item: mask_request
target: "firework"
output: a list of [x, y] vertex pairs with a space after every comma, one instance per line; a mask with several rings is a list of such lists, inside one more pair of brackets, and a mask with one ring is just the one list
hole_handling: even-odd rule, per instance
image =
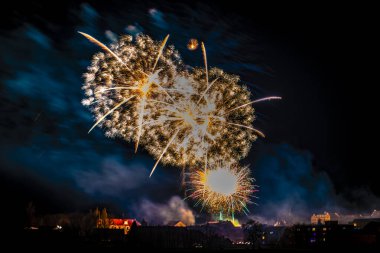
[[124, 36], [109, 48], [94, 38], [87, 34], [81, 33], [85, 37], [102, 48], [106, 52], [95, 54], [92, 61], [92, 65], [88, 68], [88, 72], [84, 75], [86, 83], [82, 86], [85, 91], [86, 98], [82, 101], [83, 105], [88, 106], [95, 116], [96, 122], [91, 128], [89, 132], [97, 126], [104, 127], [106, 136], [111, 137], [120, 136], [126, 140], [135, 142], [135, 150], [136, 152], [142, 135], [145, 130], [143, 126], [153, 113], [155, 101], [169, 102], [173, 98], [165, 91], [174, 85], [174, 81], [180, 70], [179, 69], [182, 64], [178, 53], [171, 47], [165, 47], [169, 35], [161, 42], [155, 42], [148, 36], [142, 35], [138, 35], [133, 43], [131, 36]]
[[97, 126], [104, 127], [106, 136], [112, 137], [119, 136], [126, 140], [135, 142], [135, 152], [141, 143], [156, 160], [150, 175], [151, 176], [159, 162], [185, 168], [189, 166], [202, 166], [206, 168], [208, 163], [220, 159], [227, 161], [236, 161], [246, 156], [253, 141], [259, 136], [265, 137], [263, 133], [252, 126], [254, 119], [254, 112], [253, 103], [271, 99], [276, 99], [280, 97], [270, 97], [252, 101], [250, 91], [244, 86], [240, 85], [238, 76], [228, 74], [217, 68], [208, 69], [206, 49], [204, 43], [201, 44], [205, 68], [194, 68], [189, 72], [185, 71], [179, 56], [173, 47], [165, 47], [168, 36], [161, 42], [155, 42], [147, 35], [138, 35], [133, 43], [131, 36], [123, 36], [114, 44], [109, 47], [87, 34], [81, 33], [85, 37], [102, 48], [106, 52], [96, 54], [93, 58], [92, 64], [85, 75], [85, 83], [83, 87], [87, 98], [82, 101], [84, 105], [89, 107], [95, 116], [96, 122], [91, 128], [89, 132]]
[[148, 123], [150, 131], [146, 131], [147, 139], [144, 146], [153, 156], [157, 160], [151, 172], [151, 176], [159, 162], [184, 168], [201, 164], [206, 168], [208, 160], [213, 161], [221, 158], [225, 160], [239, 160], [247, 155], [252, 142], [256, 140], [258, 135], [264, 137], [263, 133], [252, 126], [254, 119], [254, 109], [252, 105], [257, 102], [274, 99], [280, 99], [280, 97], [269, 97], [256, 100], [250, 100], [251, 95], [247, 87], [240, 85], [238, 76], [228, 74], [217, 68], [212, 68], [209, 73], [208, 68], [206, 49], [203, 41], [201, 44], [205, 68], [194, 68], [190, 73], [186, 73], [186, 78], [182, 77], [176, 79], [173, 86], [170, 90], [175, 98], [171, 103], [159, 103], [156, 108], [159, 113], [154, 116], [155, 120], [151, 123]]
[[197, 49], [198, 47], [198, 43], [197, 39], [191, 38], [193, 39], [190, 39], [187, 45], [187, 48], [192, 51]]
[[[211, 161], [221, 157], [225, 160], [237, 160], [247, 155], [251, 144], [259, 135], [264, 136], [261, 132], [251, 126], [254, 119], [254, 111], [249, 90], [245, 87], [238, 84], [239, 78], [216, 68], [212, 68], [207, 76], [204, 69], [193, 69], [188, 81], [191, 89], [186, 91], [177, 87], [181, 92], [175, 96], [175, 103], [160, 103], [157, 108], [160, 112], [155, 122], [150, 125], [150, 131], [146, 132], [148, 140], [145, 144], [145, 148], [160, 162], [177, 166], [192, 166], [202, 164], [207, 167], [207, 160]], [[208, 86], [206, 77], [210, 78], [211, 82]]]
[[221, 162], [219, 161], [213, 165], [209, 164], [208, 168], [205, 171], [203, 168], [190, 173], [189, 189], [188, 190], [190, 193], [189, 197], [196, 201], [196, 206], [200, 205], [210, 212], [215, 214], [217, 213], [229, 215], [234, 218], [234, 213], [242, 211], [246, 213], [249, 212], [246, 205], [252, 203], [250, 199], [255, 191], [254, 179], [250, 177], [250, 171], [248, 167], [240, 167], [238, 164], [230, 162]]

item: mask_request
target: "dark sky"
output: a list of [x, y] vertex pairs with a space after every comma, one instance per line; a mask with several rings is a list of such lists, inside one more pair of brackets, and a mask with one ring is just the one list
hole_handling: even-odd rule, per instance
[[[267, 137], [254, 143], [249, 156], [241, 163], [250, 165], [260, 187], [257, 204], [250, 207], [252, 214], [282, 216], [284, 211], [307, 216], [310, 212], [328, 209], [363, 212], [379, 206], [380, 189], [377, 174], [377, 128], [375, 107], [377, 78], [375, 68], [375, 19], [368, 6], [307, 4], [254, 3], [249, 6], [243, 1], [216, 2], [190, 1], [133, 2], [121, 1], [66, 1], [62, 3], [28, 1], [27, 4], [12, 0], [9, 7], [2, 7], [0, 29], [0, 121], [0, 171], [1, 197], [9, 206], [7, 213], [22, 215], [29, 200], [35, 202], [40, 213], [82, 210], [98, 205], [109, 205], [116, 211], [138, 216], [142, 208], [141, 200], [164, 205], [173, 195], [183, 196], [177, 169], [160, 167], [153, 179], [146, 178], [154, 162], [144, 151], [133, 154], [132, 145], [116, 139], [106, 139], [100, 129], [86, 135], [92, 124], [91, 113], [79, 103], [82, 98], [82, 74], [90, 62], [91, 55], [100, 50], [76, 34], [79, 29], [109, 44], [114, 34], [143, 32], [158, 40], [171, 33], [170, 41], [180, 52], [185, 62], [192, 66], [202, 66], [201, 51], [190, 52], [185, 48], [188, 39], [193, 37], [206, 42], [209, 64], [241, 76], [241, 80], [249, 86], [255, 98], [273, 95], [283, 96], [283, 100], [258, 104], [256, 127], [264, 131]], [[127, 29], [132, 24], [136, 30]]]

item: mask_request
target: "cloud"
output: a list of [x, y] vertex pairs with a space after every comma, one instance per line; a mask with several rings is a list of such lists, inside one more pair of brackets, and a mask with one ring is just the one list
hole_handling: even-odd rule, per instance
[[[77, 28], [71, 27], [67, 37], [56, 44], [48, 31], [29, 24], [0, 35], [0, 52], [3, 56], [0, 61], [6, 74], [0, 76], [0, 87], [3, 91], [0, 95], [0, 104], [4, 111], [0, 116], [0, 134], [3, 138], [0, 147], [0, 168], [6, 173], [12, 173], [16, 167], [23, 171], [29, 171], [53, 186], [63, 184], [67, 187], [85, 194], [96, 202], [108, 203], [113, 202], [125, 210], [132, 203], [147, 195], [154, 200], [172, 195], [177, 183], [166, 171], [159, 169], [155, 178], [149, 179], [147, 168], [151, 168], [154, 161], [143, 152], [133, 155], [133, 148], [121, 140], [110, 139], [105, 137], [101, 129], [97, 129], [90, 134], [86, 133], [94, 122], [91, 113], [79, 103], [83, 97], [82, 84], [82, 74], [90, 63], [91, 55], [100, 50], [75, 32], [78, 30], [89, 31], [92, 35], [101, 37], [105, 35], [112, 39], [113, 33], [101, 30], [96, 25], [99, 15], [89, 4], [83, 4]], [[162, 191], [157, 191], [159, 184]], [[30, 178], [22, 180], [36, 180]]]
[[167, 30], [168, 29], [168, 25], [164, 18], [164, 14], [160, 11], [154, 8], [152, 8], [148, 10], [150, 17], [151, 17], [153, 22], [151, 22], [159, 28], [163, 30]]
[[256, 178], [259, 185], [258, 200], [257, 199], [258, 206], [250, 208], [253, 212], [252, 217], [260, 221], [271, 224], [278, 220], [282, 220], [291, 224], [299, 222], [307, 222], [313, 213], [320, 213], [325, 211], [342, 213], [363, 212], [367, 212], [380, 207], [380, 199], [374, 196], [372, 192], [364, 188], [352, 189], [346, 193], [336, 193], [332, 183], [327, 173], [321, 170], [317, 170], [313, 165], [312, 156], [310, 152], [297, 149], [287, 144], [270, 145], [263, 146], [258, 155], [253, 167], [253, 173]]
[[124, 191], [135, 189], [139, 187], [147, 178], [148, 173], [145, 167], [141, 165], [137, 164], [131, 164], [127, 166], [123, 164], [115, 158], [106, 158], [103, 162], [101, 167], [101, 171], [95, 171], [92, 169], [84, 171], [78, 171], [75, 175], [76, 183], [77, 181], [79, 187], [83, 189], [86, 193], [93, 194], [100, 193], [98, 194], [113, 196], [120, 196]]
[[125, 29], [126, 32], [134, 36], [135, 36], [140, 33], [142, 33], [144, 29], [137, 23], [133, 24], [135, 25], [128, 25]]
[[164, 225], [172, 221], [177, 221], [181, 220], [183, 222], [187, 225], [191, 225], [195, 223], [195, 218], [192, 210], [188, 207], [187, 203], [178, 196], [172, 196], [168, 202], [164, 204], [160, 203], [155, 203], [147, 199], [143, 199], [133, 210], [138, 218], [147, 220], [151, 224], [159, 224]]

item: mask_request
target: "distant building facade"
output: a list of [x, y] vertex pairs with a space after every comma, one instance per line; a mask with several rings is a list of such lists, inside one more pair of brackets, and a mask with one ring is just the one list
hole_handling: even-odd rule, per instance
[[313, 214], [311, 217], [310, 223], [315, 225], [318, 224], [324, 224], [329, 221], [331, 221], [331, 217], [329, 213], [327, 212], [322, 213], [324, 214]]
[[142, 226], [141, 225], [136, 219], [130, 219], [112, 218], [108, 218], [108, 214], [105, 208], [100, 212], [98, 209], [95, 211], [97, 215], [97, 223], [96, 227], [100, 229], [113, 229], [122, 230], [125, 235], [129, 233], [129, 231], [131, 228], [133, 223], [134, 223], [138, 226]]
[[380, 218], [361, 218], [359, 219], [354, 219], [352, 223], [354, 226], [355, 227], [359, 228], [360, 229], [364, 228], [366, 226], [370, 223], [373, 222], [380, 223]]
[[188, 227], [193, 230], [197, 230], [201, 231], [206, 234], [214, 234], [222, 237], [227, 238], [233, 242], [240, 242], [244, 241], [244, 233], [242, 227], [235, 227], [231, 221], [211, 221], [204, 224]]
[[120, 229], [124, 231], [124, 234], [128, 234], [128, 233], [131, 228], [133, 223], [135, 222], [137, 226], [141, 226], [141, 225], [137, 220], [133, 219], [117, 219], [113, 218], [115, 219], [109, 219], [109, 229]]

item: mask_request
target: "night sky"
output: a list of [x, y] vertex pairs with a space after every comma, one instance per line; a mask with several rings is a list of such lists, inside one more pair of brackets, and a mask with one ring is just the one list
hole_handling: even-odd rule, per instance
[[[249, 164], [260, 188], [254, 205], [249, 206], [252, 217], [268, 220], [283, 218], [301, 220], [313, 213], [326, 210], [348, 213], [367, 213], [375, 208], [380, 209], [380, 188], [377, 173], [377, 135], [375, 86], [378, 82], [374, 62], [376, 29], [374, 18], [365, 7], [356, 6], [304, 5], [284, 5], [255, 3], [249, 8], [244, 2], [232, 1], [224, 3], [196, 1], [168, 1], [159, 2], [117, 1], [65, 1], [65, 3], [11, 2], [9, 7], [1, 7], [0, 40], [0, 175], [2, 216], [19, 217], [21, 227], [27, 203], [33, 201], [39, 214], [63, 212], [84, 211], [97, 206], [107, 206], [115, 214], [155, 220], [178, 217], [177, 209], [184, 209], [200, 219], [199, 209], [191, 207], [193, 203], [182, 201], [184, 194], [180, 184], [180, 171], [176, 168], [159, 166], [152, 178], [147, 178], [155, 161], [143, 150], [134, 155], [133, 145], [122, 140], [106, 138], [100, 128], [86, 134], [94, 122], [91, 113], [81, 105], [83, 74], [90, 63], [92, 55], [101, 50], [76, 33], [81, 30], [109, 44], [119, 35], [145, 33], [160, 41], [167, 34], [171, 34], [169, 42], [178, 49], [185, 63], [191, 66], [203, 66], [201, 50], [189, 51], [185, 46], [191, 37], [206, 43], [209, 65], [219, 67], [230, 73], [240, 75], [242, 82], [249, 86], [254, 98], [276, 95], [283, 97], [282, 101], [273, 101], [257, 104], [255, 126], [266, 134], [266, 138], [255, 142], [248, 156], [240, 163]], [[150, 210], [155, 208], [161, 211], [152, 215]]]

